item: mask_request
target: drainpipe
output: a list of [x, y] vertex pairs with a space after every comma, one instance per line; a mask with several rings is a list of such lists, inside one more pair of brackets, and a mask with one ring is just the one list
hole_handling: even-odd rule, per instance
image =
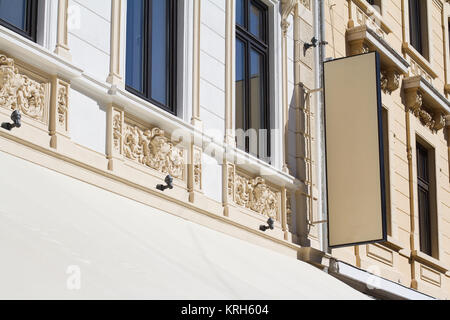
[[[316, 106], [316, 111], [317, 159], [317, 187], [319, 191], [319, 198], [318, 203], [320, 219], [318, 219], [323, 221], [327, 220], [327, 199], [325, 157], [325, 144], [324, 109], [324, 94], [322, 90], [317, 93]], [[319, 41], [325, 41], [325, 18], [324, 11], [325, 7], [324, 0], [319, 0], [315, 2], [314, 9], [314, 26], [316, 37]], [[325, 58], [325, 47], [320, 45], [315, 48], [315, 80], [317, 88], [323, 88], [323, 62]], [[321, 223], [321, 251], [328, 252], [328, 223]]]

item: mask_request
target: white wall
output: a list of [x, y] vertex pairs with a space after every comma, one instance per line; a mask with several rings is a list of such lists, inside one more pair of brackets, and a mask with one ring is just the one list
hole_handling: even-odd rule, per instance
[[68, 42], [72, 56], [72, 62], [79, 67], [83, 69], [85, 73], [101, 81], [105, 81], [109, 73], [110, 53], [110, 31], [111, 9], [111, 0], [70, 0], [68, 11], [69, 15], [68, 22]]
[[72, 88], [70, 91], [70, 108], [69, 121], [70, 135], [72, 140], [77, 143], [88, 148], [104, 154], [106, 151], [106, 108], [100, 105], [95, 100]]
[[222, 165], [218, 163], [216, 159], [209, 156], [203, 153], [202, 162], [202, 185], [204, 194], [208, 197], [219, 202], [222, 202]]

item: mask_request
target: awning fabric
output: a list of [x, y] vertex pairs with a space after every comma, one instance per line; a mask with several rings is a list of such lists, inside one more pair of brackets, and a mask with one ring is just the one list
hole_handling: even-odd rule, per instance
[[0, 222], [0, 299], [367, 299], [368, 297], [353, 289], [342, 282], [308, 264], [193, 223], [169, 214], [160, 209], [153, 208], [10, 155], [0, 152], [1, 191]]

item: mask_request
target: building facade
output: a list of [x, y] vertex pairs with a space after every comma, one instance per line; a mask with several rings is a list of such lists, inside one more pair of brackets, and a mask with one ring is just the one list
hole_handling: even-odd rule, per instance
[[[20, 127], [0, 131], [0, 151], [68, 176], [214, 230], [310, 263], [364, 292], [376, 296], [374, 291], [344, 273], [342, 262], [378, 280], [397, 284], [391, 293], [387, 288], [379, 297], [406, 297], [394, 291], [409, 288], [432, 297], [446, 299], [450, 297], [450, 243], [449, 122], [448, 81], [450, 4], [445, 1], [278, 0], [25, 0], [0, 2], [0, 113], [2, 121], [10, 122], [11, 112], [18, 109], [22, 115]], [[322, 78], [322, 61], [343, 57], [376, 50], [381, 57], [384, 134], [388, 182], [388, 242], [330, 250], [327, 246], [326, 181]], [[273, 220], [273, 230], [259, 227]], [[155, 188], [167, 182], [169, 188]], [[173, 181], [164, 180], [169, 174]]]
[[406, 1], [325, 1], [325, 35], [329, 44], [326, 48], [326, 57], [337, 58], [370, 51], [379, 51], [381, 58], [381, 77], [385, 157], [387, 184], [387, 208], [388, 242], [380, 244], [372, 244], [333, 250], [332, 255], [338, 259], [378, 275], [391, 281], [441, 299], [448, 299], [449, 295], [449, 192], [449, 119], [448, 115], [449, 7], [448, 1]]

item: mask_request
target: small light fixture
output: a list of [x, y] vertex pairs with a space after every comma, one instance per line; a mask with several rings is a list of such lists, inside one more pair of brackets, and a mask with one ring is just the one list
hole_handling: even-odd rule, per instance
[[165, 178], [165, 181], [166, 185], [158, 184], [156, 187], [158, 190], [163, 191], [166, 189], [173, 189], [173, 178], [169, 175], [168, 174]]
[[267, 226], [265, 225], [260, 225], [259, 229], [264, 232], [269, 229], [272, 230], [274, 229], [274, 220], [271, 218], [270, 217], [267, 221]]
[[11, 132], [12, 128], [20, 128], [21, 126], [21, 115], [19, 110], [14, 110], [11, 115], [11, 119], [13, 122], [14, 123], [3, 122], [1, 125], [1, 127]]
[[306, 55], [307, 50], [312, 47], [317, 47], [317, 45], [326, 45], [329, 43], [326, 41], [322, 41], [318, 42], [318, 40], [314, 37], [313, 36], [310, 43], [305, 43], [304, 46], [304, 55]]

